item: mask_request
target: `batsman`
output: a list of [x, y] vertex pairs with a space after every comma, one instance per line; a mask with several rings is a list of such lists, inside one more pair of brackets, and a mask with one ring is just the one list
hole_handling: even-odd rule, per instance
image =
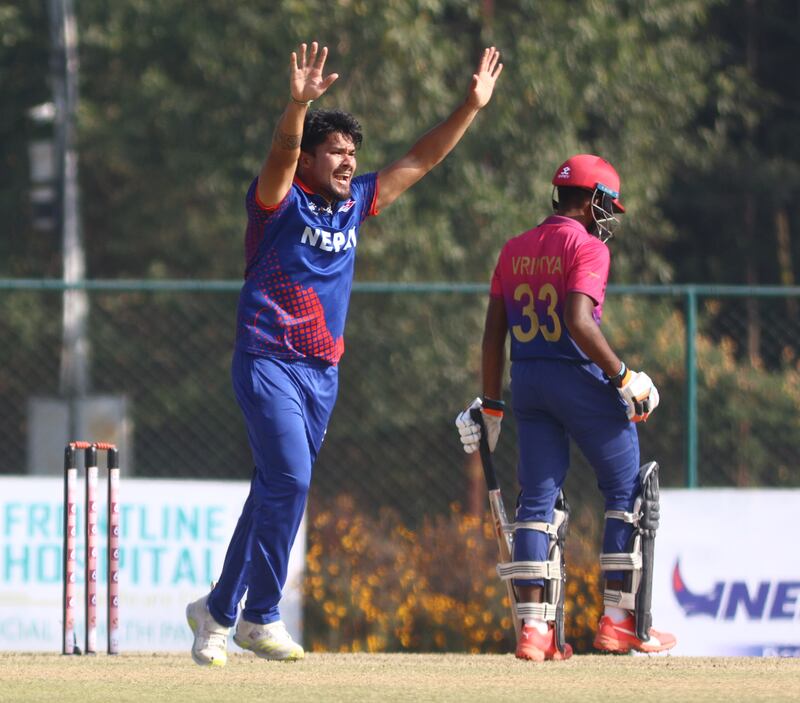
[[554, 213], [539, 225], [507, 241], [501, 251], [492, 278], [482, 343], [482, 395], [455, 418], [464, 450], [470, 454], [483, 445], [486, 460], [497, 444], [504, 412], [502, 393], [506, 337], [510, 337], [512, 409], [518, 426], [518, 479], [520, 490], [514, 523], [502, 526], [512, 550], [502, 554], [497, 573], [507, 582], [517, 634], [516, 657], [536, 661], [569, 659], [573, 649], [564, 640], [564, 599], [566, 575], [563, 550], [570, 511], [562, 490], [569, 464], [569, 443], [572, 438], [592, 466], [605, 501], [605, 524], [600, 564], [605, 576], [604, 608], [593, 645], [599, 650], [618, 653], [666, 651], [677, 644], [674, 635], [652, 629], [651, 602], [654, 539], [659, 522], [658, 464], [650, 461], [641, 467], [637, 428], [658, 407], [659, 393], [647, 373], [632, 370], [617, 356], [599, 328], [610, 265], [608, 245], [625, 210], [620, 199], [620, 178], [612, 165], [599, 156], [579, 153], [559, 166], [552, 180]]

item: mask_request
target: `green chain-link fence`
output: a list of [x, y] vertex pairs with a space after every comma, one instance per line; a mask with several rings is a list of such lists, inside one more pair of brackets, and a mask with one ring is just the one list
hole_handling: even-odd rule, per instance
[[[692, 287], [634, 287], [610, 287], [604, 322], [605, 333], [631, 367], [648, 371], [661, 390], [661, 408], [641, 430], [642, 457], [659, 460], [665, 485], [734, 486], [799, 486], [800, 473], [794, 469], [800, 425], [799, 290]], [[331, 496], [343, 491], [357, 496], [364, 508], [390, 505], [411, 521], [444, 509], [453, 501], [474, 502], [480, 475], [462, 454], [453, 423], [454, 415], [479, 392], [479, 345], [486, 300], [486, 286], [437, 284], [395, 285], [357, 284], [351, 302], [338, 403], [315, 470], [314, 495]], [[96, 282], [83, 284], [88, 300], [89, 396], [115, 399], [127, 431], [125, 469], [136, 477], [247, 478], [252, 467], [243, 426], [230, 387], [228, 366], [234, 332], [237, 282]], [[63, 286], [59, 281], [0, 281], [0, 440], [5, 448], [0, 473], [58, 472], [61, 456], [43, 457], [34, 440], [54, 437], [53, 416], [40, 408], [59, 401]], [[508, 486], [513, 483], [515, 445], [513, 417], [507, 418], [497, 456]], [[593, 489], [593, 481], [578, 455], [574, 473]]]

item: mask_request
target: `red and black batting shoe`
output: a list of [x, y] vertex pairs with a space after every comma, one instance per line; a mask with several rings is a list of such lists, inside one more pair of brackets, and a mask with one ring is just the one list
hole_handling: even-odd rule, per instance
[[644, 641], [637, 637], [635, 630], [635, 621], [632, 614], [620, 622], [614, 622], [610, 617], [605, 615], [601, 617], [597, 633], [593, 645], [596, 649], [607, 652], [624, 654], [633, 650], [645, 653], [655, 653], [667, 651], [675, 646], [676, 640], [674, 635], [650, 628], [648, 641]]
[[547, 660], [565, 660], [571, 657], [573, 652], [572, 648], [569, 644], [565, 644], [563, 653], [556, 648], [554, 630], [551, 626], [546, 634], [542, 634], [533, 626], [523, 624], [516, 651], [516, 658], [540, 662]]

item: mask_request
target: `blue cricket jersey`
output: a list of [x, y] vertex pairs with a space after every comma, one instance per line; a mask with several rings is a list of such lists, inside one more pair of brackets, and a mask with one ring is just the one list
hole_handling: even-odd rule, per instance
[[256, 190], [257, 179], [251, 184], [246, 197], [248, 220], [245, 241], [246, 269], [238, 305], [236, 347], [249, 353], [286, 359], [313, 359], [336, 365], [344, 352], [343, 334], [353, 279], [355, 255], [360, 225], [368, 216], [377, 215], [377, 173], [369, 173], [352, 179], [350, 199], [328, 204], [322, 196], [315, 194], [296, 177], [287, 195], [277, 206], [266, 207], [259, 203]]

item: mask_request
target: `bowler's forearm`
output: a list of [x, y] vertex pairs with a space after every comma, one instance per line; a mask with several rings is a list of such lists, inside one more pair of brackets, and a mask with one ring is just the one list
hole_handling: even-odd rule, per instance
[[308, 107], [291, 100], [282, 114], [274, 130], [270, 152], [270, 156], [274, 152], [276, 157], [287, 157], [296, 159], [298, 155], [302, 138], [305, 115]]
[[277, 204], [283, 198], [290, 187], [300, 154], [300, 149], [307, 106], [291, 100], [279, 119], [274, 131], [270, 148], [259, 173], [257, 192], [261, 202], [269, 206]]
[[473, 121], [479, 110], [464, 102], [446, 119], [437, 125], [421, 137], [412, 147], [409, 152], [409, 156], [426, 169], [430, 170], [444, 159], [462, 138]]

